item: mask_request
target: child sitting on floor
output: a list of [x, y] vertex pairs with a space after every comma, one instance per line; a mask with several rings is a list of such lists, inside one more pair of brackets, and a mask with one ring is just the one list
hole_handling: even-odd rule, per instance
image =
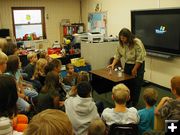
[[118, 124], [138, 124], [139, 120], [139, 117], [136, 108], [133, 107], [129, 108], [126, 107], [126, 103], [130, 98], [130, 91], [127, 86], [126, 86], [123, 84], [119, 84], [115, 86], [114, 86], [112, 90], [112, 99], [114, 100], [115, 104], [115, 108], [107, 108], [103, 111], [101, 116], [105, 123], [109, 126], [115, 123]]
[[7, 65], [8, 58], [6, 54], [0, 50], [0, 74], [4, 73], [6, 69]]
[[143, 98], [146, 106], [145, 108], [138, 111], [138, 115], [140, 116], [140, 121], [138, 125], [138, 127], [140, 135], [144, 133], [146, 131], [150, 131], [154, 129], [154, 114], [155, 106], [158, 96], [158, 94], [156, 90], [152, 88], [148, 88], [144, 90], [143, 94]]
[[20, 132], [24, 132], [23, 131], [27, 126], [28, 120], [27, 116], [20, 114], [19, 113], [16, 117], [17, 111], [17, 107], [16, 103], [18, 99], [17, 89], [16, 82], [13, 76], [10, 76], [5, 74], [1, 74], [0, 77], [0, 134], [6, 135], [10, 135], [13, 134], [13, 129]]
[[155, 114], [160, 116], [161, 118], [165, 118], [167, 120], [180, 120], [180, 76], [174, 76], [171, 80], [171, 91], [176, 98], [177, 99], [173, 99], [169, 97], [163, 97], [159, 103], [155, 111]]
[[64, 85], [65, 84], [70, 86], [74, 86], [77, 80], [78, 74], [79, 73], [74, 72], [74, 65], [73, 65], [70, 63], [66, 65], [66, 69], [67, 73], [66, 77], [63, 78]]
[[76, 96], [77, 94], [77, 84], [78, 84], [83, 81], [85, 81], [89, 82], [89, 73], [85, 71], [81, 71], [78, 73], [77, 82], [76, 80], [76, 85], [72, 86], [70, 91], [68, 93], [69, 96]]
[[24, 72], [27, 73], [28, 77], [27, 78], [28, 81], [31, 80], [34, 73], [37, 60], [38, 60], [37, 55], [35, 52], [30, 52], [27, 56], [27, 58], [29, 62], [29, 64], [24, 68]]
[[88, 134], [86, 135], [107, 135], [106, 129], [106, 125], [105, 124], [102, 120], [102, 119], [99, 118], [97, 119], [92, 120], [88, 129]]
[[87, 82], [82, 82], [77, 85], [77, 93], [78, 95], [74, 97], [70, 97], [65, 100], [65, 107], [66, 113], [68, 116], [72, 124], [73, 128], [75, 132], [75, 134], [82, 135], [87, 135], [88, 128], [91, 121], [96, 118], [99, 118], [99, 114], [98, 113], [97, 108], [93, 99], [91, 96], [91, 89], [92, 91], [91, 85]]

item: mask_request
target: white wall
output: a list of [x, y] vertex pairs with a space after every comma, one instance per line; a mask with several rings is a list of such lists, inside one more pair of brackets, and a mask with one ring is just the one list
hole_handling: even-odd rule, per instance
[[86, 61], [87, 62], [92, 65], [91, 66], [92, 70], [99, 69], [106, 67], [108, 66], [106, 65], [109, 65], [110, 58], [113, 56], [116, 49], [119, 44], [118, 42], [111, 42], [95, 43], [91, 43], [81, 42], [81, 55]]
[[9, 28], [13, 36], [13, 32], [12, 15], [11, 7], [45, 7], [45, 15], [49, 14], [48, 15], [49, 19], [45, 19], [46, 27], [46, 32], [48, 40], [52, 43], [56, 40], [60, 41], [60, 32], [59, 28], [61, 20], [64, 19], [71, 19], [69, 20], [73, 23], [78, 23], [80, 18], [80, 4], [79, 0], [0, 0], [0, 28]]
[[[130, 12], [131, 10], [140, 9], [150, 9], [178, 7], [180, 7], [180, 0], [133, 0], [133, 3], [132, 0], [82, 0], [83, 4], [83, 23], [84, 21], [87, 25], [87, 17], [89, 12], [94, 12], [95, 7], [96, 3], [100, 3], [102, 6], [102, 11], [107, 11], [107, 31], [108, 35], [118, 35], [119, 30], [124, 27], [131, 28], [130, 19]], [[160, 85], [163, 86], [170, 88], [170, 83], [169, 83], [172, 76], [176, 75], [180, 75], [180, 58], [175, 58], [172, 60], [166, 60], [158, 58], [147, 56], [146, 61], [146, 66], [145, 79]]]

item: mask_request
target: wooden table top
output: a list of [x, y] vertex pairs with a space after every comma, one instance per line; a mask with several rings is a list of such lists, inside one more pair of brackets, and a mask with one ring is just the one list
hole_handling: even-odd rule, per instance
[[101, 69], [89, 71], [89, 73], [99, 76], [114, 82], [116, 83], [131, 79], [135, 78], [134, 77], [130, 75], [124, 73], [120, 71], [116, 71], [112, 70], [110, 74], [110, 72], [109, 69], [105, 68], [103, 69]]

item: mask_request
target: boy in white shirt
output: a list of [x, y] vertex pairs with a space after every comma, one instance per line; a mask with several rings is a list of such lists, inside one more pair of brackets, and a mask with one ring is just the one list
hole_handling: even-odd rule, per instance
[[83, 81], [85, 82], [80, 82], [77, 86], [77, 96], [73, 97], [69, 97], [69, 98], [65, 100], [65, 107], [66, 113], [69, 118], [70, 122], [71, 121], [74, 131], [76, 135], [87, 135], [88, 129], [88, 128], [90, 124], [93, 119], [99, 118], [99, 114], [98, 113], [97, 108], [93, 99], [91, 96], [91, 89], [92, 91], [91, 85], [87, 82]]
[[114, 100], [115, 104], [115, 108], [108, 108], [104, 109], [104, 110], [101, 117], [103, 117], [102, 118], [108, 126], [109, 126], [115, 123], [118, 124], [137, 124], [139, 121], [139, 117], [136, 108], [133, 107], [129, 108], [126, 107], [126, 103], [130, 98], [130, 89], [129, 91], [128, 87], [121, 83], [113, 87], [112, 92], [112, 99]]

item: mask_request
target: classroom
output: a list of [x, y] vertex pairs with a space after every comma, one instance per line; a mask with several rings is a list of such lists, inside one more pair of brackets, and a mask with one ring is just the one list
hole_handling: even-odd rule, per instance
[[[3, 83], [10, 85], [17, 91], [14, 98], [11, 98], [2, 91], [0, 98], [1, 105], [0, 114], [0, 134], [23, 134], [27, 135], [56, 134], [94, 135], [127, 134], [138, 134], [142, 135], [147, 133], [168, 134], [173, 131], [170, 129], [165, 130], [172, 121], [165, 123], [165, 120], [178, 120], [174, 122], [176, 127], [173, 132], [178, 133], [180, 116], [179, 116], [180, 78], [180, 0], [172, 0], [108, 0], [0, 0], [0, 88], [8, 91], [9, 87], [4, 86]], [[171, 103], [176, 104], [167, 117], [163, 113], [163, 107], [171, 107]], [[11, 122], [16, 125], [12, 127], [7, 127], [8, 132], [1, 128], [5, 122]], [[123, 125], [133, 130], [121, 130], [115, 131], [116, 127], [123, 127]], [[9, 99], [13, 103], [18, 103], [13, 105], [7, 102], [6, 106], [1, 103]], [[153, 105], [149, 105], [146, 97], [153, 101]], [[12, 75], [17, 84], [17, 88], [13, 87], [14, 83], [12, 79]], [[149, 126], [143, 127], [143, 122], [149, 123]], [[147, 113], [147, 109], [151, 113], [148, 118]], [[125, 99], [117, 99], [125, 95]], [[25, 122], [18, 124], [18, 117], [20, 122]], [[43, 124], [37, 125], [38, 121]], [[7, 108], [13, 108], [17, 108], [12, 110]], [[43, 126], [48, 127], [43, 130]], [[82, 112], [78, 110], [86, 111], [88, 112]], [[170, 116], [171, 113], [176, 115]], [[54, 124], [58, 125], [58, 129]]]

